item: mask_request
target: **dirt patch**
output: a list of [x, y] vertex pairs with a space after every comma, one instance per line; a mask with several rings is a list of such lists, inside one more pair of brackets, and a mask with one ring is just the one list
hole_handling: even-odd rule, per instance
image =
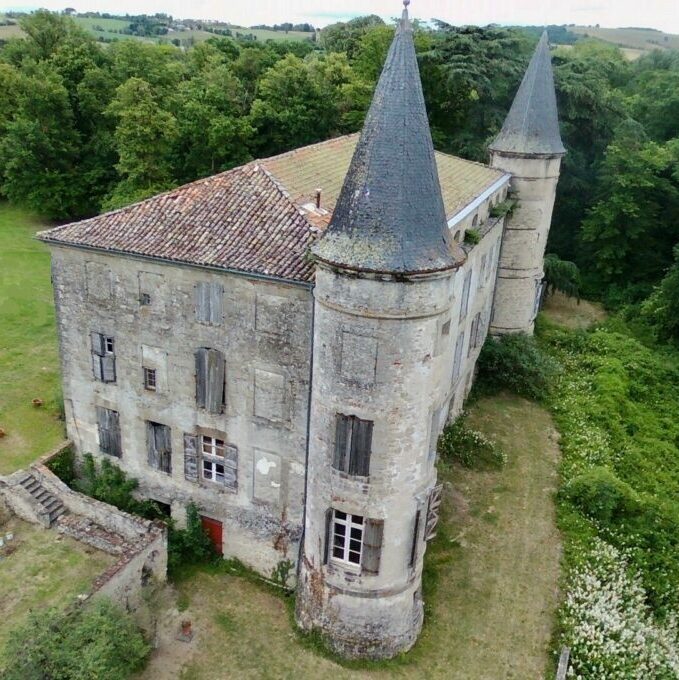
[[607, 313], [600, 304], [584, 300], [578, 301], [574, 298], [570, 298], [559, 292], [547, 297], [542, 311], [549, 321], [560, 326], [575, 330], [587, 328], [606, 319]]

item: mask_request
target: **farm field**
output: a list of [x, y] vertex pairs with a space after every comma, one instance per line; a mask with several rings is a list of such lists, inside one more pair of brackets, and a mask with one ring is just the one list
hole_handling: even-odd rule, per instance
[[[456, 466], [443, 466], [439, 476], [445, 484], [443, 512], [437, 539], [428, 549], [426, 560], [425, 599], [428, 623], [413, 651], [403, 658], [388, 662], [337, 665], [297, 636], [290, 615], [290, 601], [271, 593], [266, 587], [229, 573], [225, 567], [198, 570], [177, 585], [183, 612], [173, 608], [160, 619], [169, 622], [164, 645], [155, 651], [141, 679], [158, 680], [180, 675], [185, 680], [205, 680], [224, 677], [255, 678], [360, 678], [377, 677], [442, 678], [455, 680], [518, 679], [545, 677], [550, 664], [549, 649], [557, 603], [560, 545], [552, 499], [557, 483], [558, 446], [550, 416], [537, 405], [513, 396], [503, 395], [482, 400], [472, 407], [469, 425], [496, 439], [508, 456], [508, 465], [501, 471], [475, 471]], [[178, 649], [171, 632], [182, 617], [192, 619], [196, 636], [193, 642]], [[270, 659], [276, 658], [275, 673]]]
[[86, 546], [68, 537], [12, 517], [0, 517], [0, 535], [13, 534], [13, 539], [0, 550], [0, 617], [5, 625], [0, 626], [0, 669], [2, 668], [3, 650], [11, 628], [6, 622], [11, 622], [12, 626], [21, 625], [30, 610], [67, 606], [80, 594], [88, 591], [94, 578], [114, 562], [115, 557]]
[[[609, 42], [624, 48], [629, 48], [636, 50], [649, 51], [655, 49], [679, 49], [679, 35], [669, 34], [654, 30], [638, 28], [600, 28], [579, 26], [577, 27], [569, 27], [568, 31]], [[633, 57], [636, 53], [627, 53], [627, 58]]]
[[[63, 422], [58, 419], [60, 396], [57, 344], [50, 277], [50, 262], [47, 248], [33, 238], [35, 232], [45, 226], [24, 211], [0, 203], [0, 427], [6, 431], [6, 436], [0, 438], [0, 475], [7, 474], [23, 467], [56, 445], [63, 437]], [[43, 399], [43, 407], [37, 408], [32, 405], [33, 398]]]

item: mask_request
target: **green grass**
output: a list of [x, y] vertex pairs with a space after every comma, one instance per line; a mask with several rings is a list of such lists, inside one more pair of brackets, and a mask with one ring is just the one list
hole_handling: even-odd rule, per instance
[[[8, 474], [27, 465], [40, 455], [52, 448], [64, 437], [63, 423], [59, 419], [60, 388], [57, 346], [50, 274], [50, 260], [47, 248], [33, 238], [36, 231], [44, 226], [21, 210], [0, 203], [0, 427], [6, 431], [6, 436], [0, 439], [0, 474]], [[31, 405], [34, 398], [42, 399], [44, 404], [40, 409]]]
[[[442, 518], [437, 539], [427, 550], [424, 590], [427, 623], [417, 644], [410, 653], [391, 661], [341, 663], [322, 652], [317, 637], [298, 635], [291, 616], [293, 599], [227, 565], [194, 569], [177, 583], [182, 618], [190, 619], [199, 633], [193, 650], [177, 650], [173, 635], [157, 652], [141, 677], [145, 680], [168, 677], [167, 654], [173, 655], [175, 676], [190, 680], [224, 677], [253, 678], [348, 678], [397, 677], [462, 680], [543, 678], [550, 666], [549, 648], [556, 606], [560, 548], [552, 498], [557, 482], [558, 449], [550, 416], [537, 405], [506, 394], [476, 402], [467, 423], [497, 440], [509, 457], [505, 469], [479, 471], [442, 463], [439, 477], [445, 484]], [[165, 618], [176, 616], [174, 603]]]

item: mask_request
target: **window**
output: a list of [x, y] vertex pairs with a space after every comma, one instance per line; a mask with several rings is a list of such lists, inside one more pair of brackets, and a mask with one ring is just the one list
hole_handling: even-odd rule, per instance
[[470, 339], [468, 352], [468, 356], [471, 355], [472, 351], [479, 346], [482, 333], [481, 313], [479, 311], [472, 322], [470, 333]]
[[151, 467], [160, 471], [170, 474], [172, 470], [171, 463], [171, 429], [167, 426], [162, 424], [146, 421], [147, 433], [147, 450], [148, 462]]
[[472, 222], [472, 228], [476, 228], [478, 225], [478, 214], [476, 215], [474, 215]]
[[449, 318], [442, 326], [441, 329], [441, 335], [444, 336], [448, 336], [450, 333], [451, 322]]
[[490, 250], [486, 272], [486, 279], [489, 280], [491, 276], [494, 267], [495, 261], [495, 245], [494, 243]]
[[333, 468], [351, 475], [368, 476], [369, 472], [373, 426], [373, 421], [363, 420], [355, 416], [349, 416], [341, 414], [336, 414], [336, 427], [335, 450], [333, 460]]
[[222, 285], [218, 283], [201, 282], [195, 285], [195, 308], [197, 321], [212, 325], [221, 325], [223, 318], [223, 296], [224, 290]]
[[107, 383], [116, 383], [115, 349], [114, 337], [104, 335], [96, 332], [91, 332], [91, 348], [93, 372], [95, 379]]
[[460, 318], [460, 322], [464, 320], [466, 317], [468, 309], [472, 274], [471, 270], [466, 274], [463, 285], [463, 289], [461, 301]]
[[96, 407], [98, 432], [99, 436], [99, 447], [101, 452], [113, 456], [120, 458], [122, 454], [121, 447], [121, 438], [119, 422], [119, 413], [116, 411], [101, 407]]
[[225, 404], [225, 364], [224, 355], [218, 350], [205, 348], [201, 348], [196, 351], [195, 357], [196, 367], [196, 402], [198, 407], [206, 409], [210, 413], [219, 414], [223, 412]]
[[453, 383], [459, 378], [461, 370], [462, 359], [465, 336], [464, 331], [459, 334], [457, 340], [455, 350], [453, 372]]
[[142, 292], [140, 296], [140, 305], [143, 306], [149, 306], [151, 303], [151, 297], [149, 293]]
[[143, 367], [144, 389], [151, 391], [156, 391], [157, 387], [157, 380], [156, 369], [146, 368], [148, 367]]
[[375, 574], [379, 573], [384, 524], [383, 520], [368, 519], [361, 516], [334, 509], [329, 509], [326, 514], [326, 547], [325, 564], [330, 560], [334, 563], [358, 571], [363, 574]]
[[480, 289], [484, 286], [487, 279], [487, 265], [488, 263], [487, 258], [487, 254], [483, 254], [481, 261], [481, 270], [479, 275], [478, 286]]
[[224, 484], [225, 474], [225, 450], [224, 441], [210, 436], [202, 436], [203, 478], [217, 483]]
[[208, 435], [184, 434], [184, 473], [187, 480], [195, 483], [199, 482], [199, 470], [202, 479], [234, 489], [237, 487], [238, 449], [226, 443], [225, 439]]

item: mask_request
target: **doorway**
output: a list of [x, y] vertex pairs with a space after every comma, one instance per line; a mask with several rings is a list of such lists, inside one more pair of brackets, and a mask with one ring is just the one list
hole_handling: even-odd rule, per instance
[[223, 527], [222, 522], [205, 516], [201, 516], [201, 523], [204, 530], [205, 530], [219, 555], [223, 555]]

